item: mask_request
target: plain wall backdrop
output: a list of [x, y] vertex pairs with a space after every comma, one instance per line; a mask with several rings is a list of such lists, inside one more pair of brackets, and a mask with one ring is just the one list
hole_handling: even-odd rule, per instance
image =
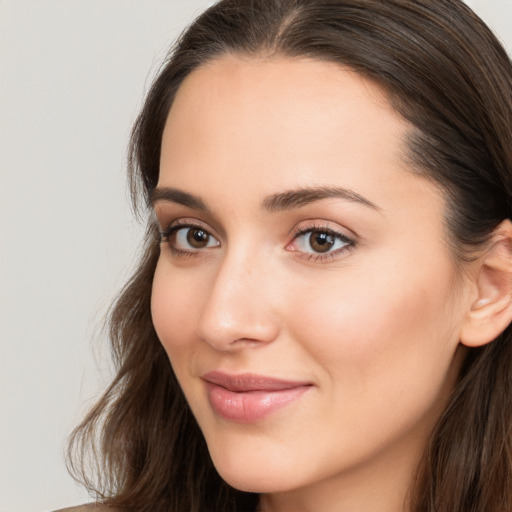
[[[0, 512], [43, 512], [88, 501], [88, 497], [67, 474], [64, 462], [65, 438], [109, 378], [108, 355], [102, 348], [101, 322], [107, 308], [133, 266], [142, 228], [132, 219], [125, 177], [125, 153], [130, 129], [148, 87], [171, 42], [193, 18], [213, 1], [199, 0], [0, 0], [0, 427]], [[467, 0], [470, 4], [495, 30], [512, 50], [512, 0]]]

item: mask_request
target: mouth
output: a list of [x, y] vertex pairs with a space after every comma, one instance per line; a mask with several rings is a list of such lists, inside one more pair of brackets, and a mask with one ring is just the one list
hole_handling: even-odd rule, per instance
[[216, 414], [228, 420], [243, 423], [248, 423], [260, 420], [299, 399], [302, 395], [313, 387], [313, 383], [302, 381], [289, 381], [253, 374], [240, 374], [234, 375], [215, 371], [204, 374], [201, 378], [205, 381], [209, 402]]

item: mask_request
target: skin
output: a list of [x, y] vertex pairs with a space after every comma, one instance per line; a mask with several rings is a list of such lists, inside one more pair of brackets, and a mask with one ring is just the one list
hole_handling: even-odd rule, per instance
[[[186, 244], [187, 227], [164, 239], [153, 285], [152, 312], [155, 328], [206, 439], [215, 466], [226, 481], [239, 489], [262, 493], [261, 511], [399, 512], [407, 509], [407, 491], [428, 437], [445, 404], [458, 373], [464, 349], [459, 343], [461, 328], [477, 292], [458, 271], [446, 237], [444, 197], [434, 183], [409, 171], [404, 138], [411, 127], [393, 111], [380, 87], [335, 64], [303, 59], [249, 59], [226, 57], [203, 66], [189, 75], [179, 90], [164, 131], [158, 189], [169, 187], [200, 197], [208, 211], [155, 195], [154, 210], [162, 231], [181, 223], [197, 225], [210, 234], [207, 246], [199, 250]], [[211, 370], [256, 374], [312, 383], [312, 387], [297, 400], [261, 420], [243, 424], [220, 417], [210, 405], [202, 375]], [[373, 204], [334, 196], [276, 212], [263, 207], [269, 196], [307, 187], [344, 187]], [[352, 240], [348, 245], [338, 239], [333, 251], [320, 256], [312, 250], [307, 233], [296, 237], [296, 230], [333, 230]]]

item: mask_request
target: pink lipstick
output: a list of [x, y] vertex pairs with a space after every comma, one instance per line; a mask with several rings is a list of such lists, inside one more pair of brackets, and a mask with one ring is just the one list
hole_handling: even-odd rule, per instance
[[252, 374], [239, 374], [235, 375], [215, 371], [203, 374], [202, 379], [205, 381], [210, 404], [216, 413], [226, 419], [242, 423], [254, 422], [264, 418], [275, 411], [287, 405], [301, 397], [307, 390], [311, 389], [312, 384], [308, 382], [288, 381]]

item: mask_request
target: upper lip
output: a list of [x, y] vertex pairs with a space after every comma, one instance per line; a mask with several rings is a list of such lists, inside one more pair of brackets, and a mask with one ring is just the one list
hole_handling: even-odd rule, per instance
[[264, 391], [280, 391], [305, 386], [311, 386], [312, 382], [286, 380], [249, 373], [237, 374], [229, 374], [218, 371], [211, 371], [202, 375], [202, 379], [209, 383], [221, 386], [230, 391], [237, 392]]

